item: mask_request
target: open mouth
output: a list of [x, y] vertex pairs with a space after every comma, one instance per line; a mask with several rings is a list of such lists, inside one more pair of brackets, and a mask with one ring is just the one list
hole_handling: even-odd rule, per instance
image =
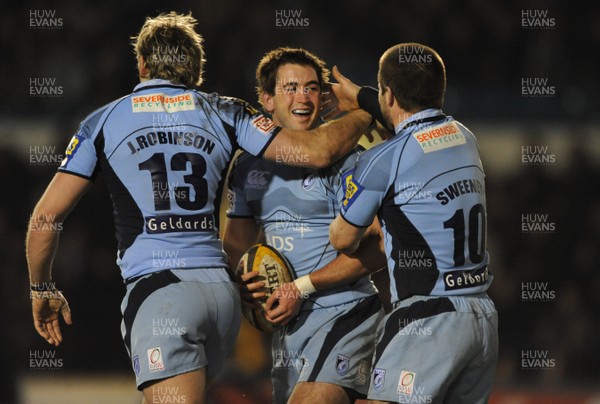
[[310, 109], [293, 109], [292, 112], [292, 114], [297, 116], [306, 117], [310, 116], [312, 114], [312, 110]]

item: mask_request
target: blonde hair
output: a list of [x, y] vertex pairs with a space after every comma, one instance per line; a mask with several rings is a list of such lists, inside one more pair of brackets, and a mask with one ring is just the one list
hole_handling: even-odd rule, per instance
[[198, 22], [190, 13], [186, 15], [173, 12], [163, 13], [155, 17], [147, 17], [145, 22], [137, 36], [131, 38], [136, 58], [142, 58], [149, 73], [148, 79], [160, 78], [191, 87], [201, 84], [204, 61], [203, 37], [194, 30]]

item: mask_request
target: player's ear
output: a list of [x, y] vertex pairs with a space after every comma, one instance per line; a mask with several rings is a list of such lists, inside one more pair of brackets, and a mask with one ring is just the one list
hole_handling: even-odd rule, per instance
[[138, 56], [138, 68], [139, 76], [142, 80], [142, 78], [147, 79], [149, 74], [149, 72], [144, 59], [142, 56]]
[[391, 108], [396, 101], [392, 90], [389, 86], [385, 86], [383, 93], [382, 92], [384, 102], [387, 107]]
[[274, 110], [274, 99], [273, 101], [274, 96], [267, 93], [268, 92], [262, 91], [260, 95], [261, 104], [267, 113], [272, 114]]

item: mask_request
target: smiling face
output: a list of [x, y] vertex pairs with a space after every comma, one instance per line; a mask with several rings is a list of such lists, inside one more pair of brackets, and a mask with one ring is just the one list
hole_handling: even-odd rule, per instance
[[319, 122], [318, 118], [321, 105], [321, 90], [315, 69], [310, 66], [288, 63], [280, 66], [277, 71], [276, 78], [275, 95], [262, 93], [262, 103], [268, 113], [272, 114], [273, 120], [277, 125], [286, 128], [298, 130], [306, 130], [315, 127]]

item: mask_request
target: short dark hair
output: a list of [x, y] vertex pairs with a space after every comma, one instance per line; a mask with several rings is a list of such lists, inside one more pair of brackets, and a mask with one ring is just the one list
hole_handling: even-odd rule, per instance
[[137, 57], [142, 56], [149, 72], [149, 79], [160, 78], [190, 87], [202, 84], [203, 67], [205, 62], [202, 36], [195, 31], [197, 20], [190, 14], [185, 15], [174, 12], [160, 14], [155, 17], [147, 17], [145, 22], [137, 36], [131, 38], [135, 53]]
[[416, 112], [429, 108], [442, 108], [446, 87], [446, 75], [444, 63], [438, 53], [430, 47], [416, 43], [402, 43], [390, 48], [381, 56], [378, 77], [382, 92], [386, 86], [391, 89], [398, 104], [405, 110], [409, 112]]
[[280, 47], [266, 53], [260, 61], [256, 70], [256, 83], [257, 81], [256, 92], [261, 103], [261, 93], [266, 93], [270, 95], [274, 95], [276, 86], [276, 76], [279, 67], [285, 64], [294, 64], [313, 67], [317, 75], [319, 84], [323, 89], [323, 85], [328, 79], [331, 72], [327, 69], [324, 61], [312, 53], [302, 48]]

